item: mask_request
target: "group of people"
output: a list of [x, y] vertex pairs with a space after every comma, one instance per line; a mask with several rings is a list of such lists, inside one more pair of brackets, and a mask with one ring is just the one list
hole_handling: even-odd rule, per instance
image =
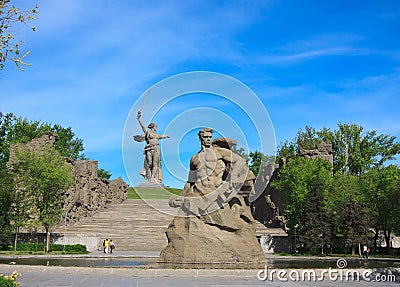
[[105, 239], [103, 242], [103, 251], [104, 253], [108, 253], [112, 254], [114, 249], [115, 249], [115, 245], [113, 241], [111, 240], [113, 239], [108, 240], [110, 239]]

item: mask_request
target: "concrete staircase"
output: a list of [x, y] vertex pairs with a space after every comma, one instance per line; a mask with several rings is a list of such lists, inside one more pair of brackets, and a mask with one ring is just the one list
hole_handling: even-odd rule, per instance
[[[98, 212], [90, 218], [86, 218], [66, 228], [66, 244], [72, 244], [82, 242], [82, 244], [86, 244], [88, 249], [92, 251], [103, 244], [101, 243], [105, 238], [112, 239], [116, 246], [117, 250], [144, 251], [161, 251], [167, 244], [167, 240], [165, 232], [177, 211], [177, 209], [168, 206], [168, 200], [161, 199], [151, 200], [129, 199], [121, 204], [112, 205], [105, 209]], [[53, 232], [63, 236], [64, 231], [64, 227], [60, 226]], [[88, 238], [92, 239], [88, 243]]]
[[[71, 226], [67, 226], [65, 234], [65, 243], [63, 238], [64, 230], [64, 226], [60, 226], [53, 231], [53, 234], [58, 234], [58, 238], [55, 243], [64, 244], [85, 244], [89, 251], [94, 251], [101, 247], [102, 243], [105, 238], [112, 239], [116, 246], [116, 251], [147, 251], [160, 252], [168, 243], [165, 233], [168, 226], [179, 209], [169, 207], [167, 199], [146, 199], [146, 201], [139, 199], [129, 199], [122, 203], [111, 205], [107, 208], [99, 211], [90, 218], [85, 218]], [[262, 224], [256, 221], [256, 232], [257, 236], [273, 235], [278, 236], [288, 236], [281, 228], [267, 228]]]

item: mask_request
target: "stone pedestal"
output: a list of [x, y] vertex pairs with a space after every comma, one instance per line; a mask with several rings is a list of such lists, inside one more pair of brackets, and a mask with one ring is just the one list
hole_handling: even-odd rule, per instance
[[265, 262], [264, 254], [255, 234], [255, 226], [251, 217], [250, 218], [239, 209], [231, 209], [228, 204], [227, 206], [211, 213], [206, 215], [189, 217], [175, 217], [166, 232], [168, 240], [168, 246], [161, 251], [159, 262], [180, 263], [260, 263]]

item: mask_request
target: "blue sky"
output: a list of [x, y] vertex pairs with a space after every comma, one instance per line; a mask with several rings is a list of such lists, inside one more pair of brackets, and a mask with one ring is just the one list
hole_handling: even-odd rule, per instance
[[[128, 181], [123, 161], [122, 150], [123, 135], [129, 156], [126, 163], [132, 186], [143, 181], [138, 174], [143, 161], [142, 154], [143, 145], [126, 139], [141, 131], [134, 117], [148, 89], [155, 85], [143, 110], [143, 121], [157, 121], [160, 133], [168, 132], [172, 139], [165, 139], [162, 146], [164, 161], [171, 173], [165, 168], [164, 183], [176, 187], [183, 187], [190, 155], [198, 151], [199, 145], [195, 133], [199, 126], [214, 124], [220, 134], [237, 138], [240, 144], [251, 150], [259, 148], [265, 140], [267, 149], [274, 145], [275, 139], [260, 138], [258, 130], [269, 130], [269, 118], [272, 124], [277, 144], [285, 140], [291, 140], [299, 129], [309, 125], [317, 129], [325, 126], [334, 129], [339, 122], [360, 124], [367, 130], [376, 130], [380, 133], [400, 136], [400, 14], [400, 1], [164, 1], [48, 0], [38, 2], [40, 9], [35, 33], [22, 29], [15, 30], [17, 37], [24, 39], [24, 48], [32, 52], [26, 60], [33, 65], [20, 72], [9, 63], [0, 74], [0, 110], [31, 119], [71, 127], [78, 137], [84, 140], [86, 156], [99, 161], [99, 166], [111, 171], [114, 177], [121, 176]], [[165, 95], [171, 99], [178, 92], [162, 86], [163, 80], [178, 74], [194, 71], [208, 71], [226, 75], [242, 83], [257, 95], [262, 103], [258, 102], [249, 94], [238, 95], [240, 103], [228, 101], [236, 94], [229, 92], [221, 97], [210, 94], [193, 93], [166, 102]], [[261, 103], [267, 112], [264, 123], [261, 119], [252, 120], [264, 114], [258, 110]], [[28, 1], [13, 1], [16, 6], [26, 7]]]

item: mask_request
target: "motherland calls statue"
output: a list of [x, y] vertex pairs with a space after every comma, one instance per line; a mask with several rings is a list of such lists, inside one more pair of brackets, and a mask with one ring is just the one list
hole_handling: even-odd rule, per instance
[[250, 210], [248, 198], [250, 193], [253, 192], [254, 175], [248, 168], [244, 159], [230, 150], [236, 144], [235, 140], [224, 138], [218, 138], [212, 141], [213, 129], [204, 127], [198, 134], [201, 145], [201, 150], [191, 158], [188, 180], [181, 195], [170, 200], [170, 206], [181, 208], [166, 231], [168, 246], [161, 251], [159, 262], [184, 263], [227, 263], [250, 262], [265, 262], [264, 254], [256, 237], [254, 221]]
[[141, 113], [139, 110], [137, 117], [139, 123], [144, 133], [145, 134], [139, 135], [135, 135], [134, 138], [135, 141], [140, 142], [146, 141], [147, 144], [144, 149], [144, 154], [145, 156], [143, 168], [141, 169], [140, 174], [144, 177], [147, 182], [162, 185], [162, 175], [161, 160], [159, 144], [159, 139], [169, 138], [169, 135], [161, 135], [156, 133], [157, 127], [156, 123], [150, 123], [146, 128], [141, 119]]

